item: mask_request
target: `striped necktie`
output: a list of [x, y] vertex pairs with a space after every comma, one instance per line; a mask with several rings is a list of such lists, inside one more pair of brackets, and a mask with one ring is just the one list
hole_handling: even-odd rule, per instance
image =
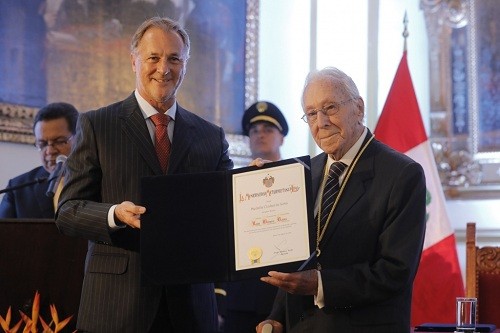
[[167, 115], [162, 113], [158, 113], [150, 117], [154, 124], [156, 129], [155, 132], [155, 147], [156, 153], [162, 169], [163, 173], [166, 173], [170, 153], [171, 145], [168, 135], [167, 130], [168, 124], [171, 118]]
[[327, 180], [324, 187], [323, 192], [321, 206], [321, 216], [320, 227], [323, 228], [327, 222], [333, 205], [338, 194], [340, 187], [339, 177], [345, 169], [347, 165], [341, 162], [334, 162], [330, 167]]

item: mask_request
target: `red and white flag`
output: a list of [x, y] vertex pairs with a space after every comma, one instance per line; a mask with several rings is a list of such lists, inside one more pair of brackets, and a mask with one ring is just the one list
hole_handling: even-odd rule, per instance
[[455, 237], [446, 211], [445, 200], [430, 143], [426, 134], [412, 82], [407, 62], [407, 55], [405, 50], [383, 109], [374, 132], [376, 138], [420, 163], [425, 171], [427, 191], [426, 204], [427, 208], [426, 221], [426, 230], [423, 251], [417, 274], [414, 282], [412, 304], [411, 325], [415, 326], [425, 322], [446, 323], [455, 323], [455, 297], [464, 295], [464, 287], [457, 254]]

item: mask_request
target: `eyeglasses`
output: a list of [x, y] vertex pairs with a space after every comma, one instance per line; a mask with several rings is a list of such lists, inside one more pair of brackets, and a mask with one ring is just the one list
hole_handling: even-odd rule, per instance
[[74, 137], [72, 136], [71, 136], [67, 138], [62, 138], [55, 140], [50, 143], [47, 141], [40, 140], [35, 142], [34, 146], [36, 147], [38, 151], [40, 151], [45, 150], [48, 146], [52, 146], [54, 148], [59, 150], [60, 149], [67, 145], [69, 141]]
[[345, 104], [358, 98], [356, 97], [355, 97], [339, 103], [333, 103], [324, 107], [320, 109], [315, 109], [305, 113], [301, 118], [304, 122], [309, 123], [313, 123], [317, 121], [318, 113], [320, 112], [327, 116], [332, 116], [336, 114], [344, 104]]

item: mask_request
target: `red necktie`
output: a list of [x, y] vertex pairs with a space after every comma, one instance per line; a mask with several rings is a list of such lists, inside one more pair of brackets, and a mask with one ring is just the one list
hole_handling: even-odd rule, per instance
[[163, 173], [166, 173], [170, 152], [171, 144], [168, 136], [167, 129], [168, 124], [170, 120], [169, 116], [162, 113], [158, 113], [150, 117], [154, 124], [156, 128], [155, 133], [155, 148]]

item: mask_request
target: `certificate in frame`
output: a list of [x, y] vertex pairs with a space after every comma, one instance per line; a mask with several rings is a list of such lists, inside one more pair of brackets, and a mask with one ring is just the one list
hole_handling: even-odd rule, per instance
[[308, 259], [310, 255], [308, 224], [308, 206], [306, 186], [305, 167], [300, 163], [289, 163], [271, 168], [262, 168], [232, 175], [234, 260], [236, 271], [252, 269], [296, 261], [303, 261]]
[[[304, 262], [314, 262], [309, 260], [314, 246], [312, 194], [309, 155], [298, 158], [284, 160], [267, 164], [263, 168], [249, 167], [225, 171], [145, 177], [141, 181], [141, 204], [147, 208], [146, 212], [141, 218], [141, 243], [142, 267], [145, 277], [154, 283], [165, 284], [187, 282], [194, 283], [212, 281], [230, 281], [265, 276], [270, 269], [290, 272], [298, 270]], [[273, 211], [262, 209], [254, 216], [274, 216], [276, 222], [278, 215], [290, 218], [282, 223], [267, 224], [266, 230], [257, 227], [259, 236], [265, 235], [271, 244], [266, 245], [256, 244], [247, 248], [244, 239], [244, 232], [235, 237], [238, 222], [252, 224], [252, 218], [245, 221], [235, 221], [240, 215], [235, 213], [233, 200], [239, 200], [240, 196], [253, 195], [253, 186], [236, 188], [241, 192], [234, 193], [233, 184], [233, 177], [241, 178], [247, 175], [251, 183], [255, 178], [267, 189], [265, 175], [263, 180], [260, 174], [252, 173], [257, 170], [272, 174], [277, 178], [288, 175], [288, 166], [293, 164], [301, 168], [301, 172], [294, 172], [302, 179], [290, 179], [278, 182], [281, 186], [273, 188], [274, 202], [268, 202], [269, 206], [286, 203], [286, 195], [300, 194], [305, 202], [298, 207], [293, 198], [287, 208]], [[266, 252], [270, 247], [275, 254], [280, 255], [282, 260], [276, 260], [262, 257], [263, 253], [250, 253], [257, 248]], [[248, 264], [252, 260], [266, 259], [260, 263], [237, 266], [238, 252]], [[291, 241], [281, 249], [274, 248], [285, 235]], [[285, 223], [298, 225], [302, 223], [301, 227], [294, 229]], [[288, 189], [293, 186], [295, 192], [291, 193]], [[298, 214], [295, 219], [289, 215]]]

